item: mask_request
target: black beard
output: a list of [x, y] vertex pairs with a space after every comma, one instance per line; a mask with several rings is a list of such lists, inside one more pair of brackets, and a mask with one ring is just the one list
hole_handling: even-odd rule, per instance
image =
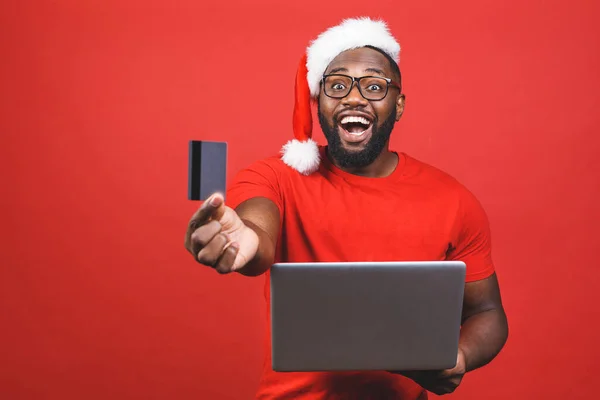
[[318, 105], [318, 114], [320, 125], [328, 143], [328, 154], [335, 160], [339, 167], [344, 168], [359, 168], [368, 166], [376, 160], [383, 150], [390, 137], [395, 124], [396, 109], [394, 109], [380, 127], [377, 127], [378, 118], [375, 118], [372, 122], [372, 135], [365, 148], [359, 151], [348, 151], [343, 146], [340, 139], [338, 120], [334, 118], [334, 126], [330, 126], [321, 112], [320, 103]]

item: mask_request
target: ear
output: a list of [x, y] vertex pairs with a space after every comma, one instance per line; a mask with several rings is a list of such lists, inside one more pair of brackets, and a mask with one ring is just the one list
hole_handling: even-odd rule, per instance
[[320, 94], [315, 97], [311, 98], [311, 105], [314, 107], [313, 110], [319, 110], [321, 104], [320, 103], [321, 98]]
[[396, 100], [396, 121], [399, 121], [402, 115], [403, 115], [405, 102], [405, 95], [403, 94], [399, 94]]

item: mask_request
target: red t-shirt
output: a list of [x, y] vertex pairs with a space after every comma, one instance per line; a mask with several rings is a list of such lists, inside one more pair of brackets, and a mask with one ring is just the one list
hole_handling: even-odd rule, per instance
[[[311, 175], [304, 176], [287, 166], [277, 156], [257, 162], [237, 175], [227, 192], [227, 204], [234, 208], [242, 202], [252, 197], [265, 197], [273, 201], [280, 210], [281, 228], [277, 247], [276, 262], [389, 261], [460, 260], [467, 264], [466, 282], [487, 278], [494, 272], [491, 254], [490, 233], [486, 214], [477, 200], [466, 188], [446, 173], [402, 153], [398, 153], [399, 163], [393, 174], [383, 178], [366, 178], [346, 173], [329, 162], [322, 146], [321, 151], [322, 161], [319, 170]], [[426, 392], [411, 380], [388, 372], [347, 372], [283, 373], [273, 372], [271, 365], [269, 273], [267, 271], [265, 289], [268, 317], [265, 364], [256, 399], [330, 399], [393, 399], [414, 400], [427, 398]]]

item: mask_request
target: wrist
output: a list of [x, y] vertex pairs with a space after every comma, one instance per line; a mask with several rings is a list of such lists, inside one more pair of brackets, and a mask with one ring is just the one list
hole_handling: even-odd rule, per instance
[[464, 346], [460, 345], [459, 344], [458, 350], [457, 363], [457, 367], [461, 367], [463, 368], [465, 372], [469, 371], [469, 358], [467, 350]]
[[248, 253], [248, 261], [238, 272], [243, 275], [250, 276], [257, 276], [261, 275], [269, 269], [272, 263], [273, 256], [269, 257], [269, 253], [265, 248], [265, 232], [253, 223], [247, 221], [243, 221], [244, 225], [243, 230], [245, 231], [243, 236], [251, 243], [249, 247], [253, 249], [253, 251]]

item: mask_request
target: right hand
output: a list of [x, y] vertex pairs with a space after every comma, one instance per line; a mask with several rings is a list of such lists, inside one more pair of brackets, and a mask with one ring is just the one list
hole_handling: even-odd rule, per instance
[[254, 258], [258, 250], [258, 237], [254, 230], [245, 225], [236, 212], [232, 208], [225, 206], [223, 197], [219, 194], [214, 194], [207, 199], [192, 217], [188, 225], [185, 240], [185, 247], [199, 263], [212, 267], [222, 274], [240, 270]]

